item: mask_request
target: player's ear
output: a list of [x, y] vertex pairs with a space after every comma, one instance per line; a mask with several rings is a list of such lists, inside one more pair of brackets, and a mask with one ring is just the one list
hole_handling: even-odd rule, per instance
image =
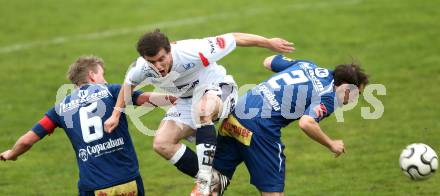
[[91, 82], [96, 82], [96, 77], [95, 79], [96, 74], [92, 71], [94, 70], [89, 70], [88, 73], [88, 80]]
[[343, 103], [344, 105], [348, 104], [348, 103], [350, 99], [350, 91], [351, 93], [350, 87], [349, 89], [347, 84], [346, 86], [348, 87], [344, 88], [344, 98]]

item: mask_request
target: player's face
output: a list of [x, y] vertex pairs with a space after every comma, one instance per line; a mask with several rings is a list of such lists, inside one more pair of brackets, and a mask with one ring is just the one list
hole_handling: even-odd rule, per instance
[[159, 71], [162, 76], [163, 77], [167, 75], [170, 72], [171, 68], [172, 60], [171, 56], [171, 52], [165, 52], [167, 51], [163, 48], [154, 56], [145, 56], [144, 58], [148, 61], [153, 64], [155, 68]]
[[359, 93], [359, 88], [354, 85], [350, 84], [343, 84], [341, 85], [336, 87], [336, 96], [338, 100], [338, 102], [343, 104], [344, 105], [351, 103], [358, 99]]
[[103, 67], [102, 69], [102, 66], [97, 66], [97, 71], [96, 73], [92, 71], [89, 72], [90, 81], [94, 83], [101, 84], [105, 84], [107, 83], [104, 77], [104, 73], [105, 74]]

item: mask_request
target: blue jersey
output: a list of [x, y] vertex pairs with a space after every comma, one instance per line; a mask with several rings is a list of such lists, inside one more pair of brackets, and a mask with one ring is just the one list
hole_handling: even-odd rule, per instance
[[[31, 129], [41, 138], [53, 132], [56, 127], [63, 128], [71, 142], [76, 156], [79, 169], [79, 179], [78, 186], [81, 191], [86, 191], [100, 189], [122, 183], [133, 179], [139, 176], [138, 162], [134, 147], [131, 138], [129, 134], [126, 116], [122, 114], [117, 128], [110, 134], [103, 131], [103, 124], [111, 115], [117, 99], [121, 85], [104, 85], [90, 84], [73, 91], [60, 102], [48, 111], [43, 119]], [[141, 92], [136, 92], [132, 95], [134, 104], [137, 98]]]
[[240, 98], [232, 114], [238, 121], [242, 125], [256, 134], [262, 134], [276, 138], [281, 136], [280, 129], [286, 126], [293, 121], [298, 119], [304, 115], [309, 115], [314, 118], [317, 122], [330, 115], [334, 110], [336, 105], [332, 71], [319, 67], [312, 62], [300, 60], [292, 60], [277, 54], [272, 61], [271, 66], [272, 70], [277, 73], [273, 75], [267, 80], [261, 83]]

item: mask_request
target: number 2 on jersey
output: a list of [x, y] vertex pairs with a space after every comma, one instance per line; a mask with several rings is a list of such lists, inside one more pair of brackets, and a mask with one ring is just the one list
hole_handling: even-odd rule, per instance
[[[89, 118], [89, 113], [90, 113], [97, 108], [98, 103], [96, 102], [93, 103], [86, 107], [81, 107], [79, 110], [79, 114], [81, 126], [82, 134], [84, 141], [87, 143], [100, 139], [103, 137], [103, 133], [102, 120], [99, 116], [94, 116]], [[94, 133], [91, 133], [91, 127], [95, 128], [94, 129]]]
[[283, 73], [279, 75], [273, 77], [269, 80], [266, 82], [274, 89], [279, 89], [280, 87], [280, 85], [277, 81], [281, 79], [282, 80], [284, 81], [286, 85], [289, 85], [303, 83], [309, 81], [309, 79], [307, 78], [302, 70], [294, 70], [289, 73]]

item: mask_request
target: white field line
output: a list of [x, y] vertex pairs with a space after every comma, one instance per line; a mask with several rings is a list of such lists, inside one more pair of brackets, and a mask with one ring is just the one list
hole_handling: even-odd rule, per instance
[[[193, 17], [161, 22], [133, 27], [117, 29], [112, 29], [104, 31], [68, 36], [58, 36], [51, 39], [34, 41], [23, 43], [19, 43], [7, 46], [0, 46], [0, 54], [4, 54], [49, 45], [56, 45], [65, 43], [100, 39], [142, 32], [155, 28], [169, 28], [182, 26], [200, 24], [212, 20], [221, 20], [234, 18], [238, 17], [242, 18], [269, 12], [279, 12], [279, 9], [255, 8], [250, 8], [252, 9], [236, 10], [240, 13], [234, 12], [203, 16]], [[345, 5], [354, 5], [359, 3], [363, 0], [349, 0], [347, 1], [329, 1], [317, 3], [309, 3], [295, 4], [282, 7], [283, 10], [294, 10], [322, 8]]]

